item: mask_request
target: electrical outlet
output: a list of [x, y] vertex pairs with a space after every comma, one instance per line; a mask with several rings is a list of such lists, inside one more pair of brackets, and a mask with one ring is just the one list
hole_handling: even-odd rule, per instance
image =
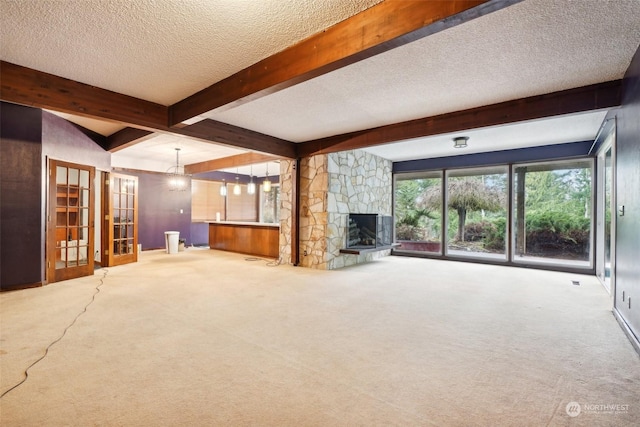
[[303, 256], [307, 256], [307, 252], [305, 249], [303, 252]]

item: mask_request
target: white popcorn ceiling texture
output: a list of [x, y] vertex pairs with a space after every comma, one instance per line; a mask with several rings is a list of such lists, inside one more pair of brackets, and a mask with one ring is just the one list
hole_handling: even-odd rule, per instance
[[[205, 113], [207, 117], [270, 135], [297, 142], [611, 80], [622, 78], [640, 41], [640, 0], [525, 0], [520, 3], [311, 80], [233, 108]], [[169, 105], [365, 9], [374, 5], [380, 0], [127, 0], [0, 0], [0, 55], [3, 60], [165, 105]], [[457, 154], [448, 147], [451, 134], [373, 148], [368, 151], [395, 160]], [[549, 143], [536, 138], [542, 128], [528, 124], [526, 128], [500, 127], [479, 146], [472, 136], [469, 149], [483, 151]], [[550, 143], [594, 137], [604, 116], [600, 113], [553, 123], [562, 132]], [[220, 157], [237, 154], [238, 149], [217, 146], [211, 153], [195, 152], [208, 144], [194, 143], [181, 138], [185, 158]], [[156, 141], [162, 149], [158, 155], [172, 162], [174, 141], [162, 136]], [[122, 157], [149, 158], [149, 148], [128, 147], [117, 154]], [[107, 135], [120, 128], [100, 121], [89, 126]], [[519, 136], [512, 142], [499, 140], [501, 134]]]

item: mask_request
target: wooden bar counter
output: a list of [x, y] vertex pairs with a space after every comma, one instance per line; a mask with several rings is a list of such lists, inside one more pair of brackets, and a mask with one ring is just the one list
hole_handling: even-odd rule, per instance
[[261, 223], [254, 222], [212, 221], [209, 224], [209, 248], [235, 252], [277, 259], [279, 256], [279, 224]]

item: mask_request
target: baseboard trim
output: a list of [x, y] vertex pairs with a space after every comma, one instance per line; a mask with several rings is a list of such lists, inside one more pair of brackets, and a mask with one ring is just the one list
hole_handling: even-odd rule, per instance
[[640, 342], [616, 308], [614, 307], [612, 311], [614, 316], [627, 336], [631, 343], [634, 348], [640, 357]]
[[43, 281], [41, 282], [29, 283], [25, 284], [11, 285], [12, 286], [8, 287], [5, 285], [4, 287], [0, 287], [0, 292], [8, 292], [18, 290], [28, 289], [32, 288], [41, 287], [47, 284], [47, 282]]

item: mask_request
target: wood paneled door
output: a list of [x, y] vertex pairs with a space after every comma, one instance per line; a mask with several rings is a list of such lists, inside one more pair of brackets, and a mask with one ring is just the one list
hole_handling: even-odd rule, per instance
[[94, 198], [93, 183], [95, 172], [93, 167], [53, 160], [49, 160], [49, 189], [47, 227], [47, 283], [55, 282], [93, 274], [94, 266]]
[[138, 230], [138, 178], [113, 172], [109, 173], [103, 172], [102, 179], [103, 187], [103, 201], [102, 256], [101, 262], [103, 266], [114, 266], [133, 262], [137, 262]]

